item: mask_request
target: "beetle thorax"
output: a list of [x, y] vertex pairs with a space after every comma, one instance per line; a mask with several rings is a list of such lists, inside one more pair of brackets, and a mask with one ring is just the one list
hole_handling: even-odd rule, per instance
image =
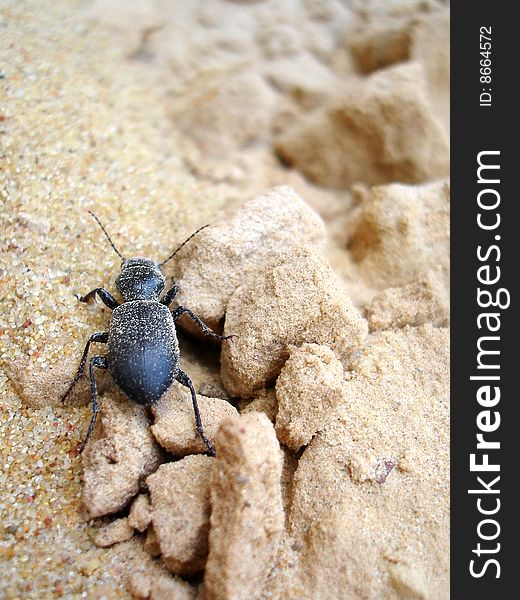
[[143, 258], [132, 258], [124, 261], [121, 266], [121, 271], [116, 280], [116, 286], [126, 302], [136, 300], [158, 300], [165, 286], [165, 279], [158, 264], [149, 259]]

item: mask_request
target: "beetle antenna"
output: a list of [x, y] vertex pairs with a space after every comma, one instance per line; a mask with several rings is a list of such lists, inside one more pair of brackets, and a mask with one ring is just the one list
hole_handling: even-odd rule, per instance
[[175, 256], [178, 251], [186, 244], [197, 234], [202, 230], [210, 226], [207, 224], [198, 229], [187, 238], [183, 243], [179, 245], [175, 251], [165, 260], [161, 263], [160, 264], [161, 267]]
[[88, 210], [89, 214], [93, 217], [101, 228], [107, 239], [114, 250], [123, 261], [125, 260], [124, 258], [118, 250], [108, 234], [105, 228], [98, 218], [92, 211]]

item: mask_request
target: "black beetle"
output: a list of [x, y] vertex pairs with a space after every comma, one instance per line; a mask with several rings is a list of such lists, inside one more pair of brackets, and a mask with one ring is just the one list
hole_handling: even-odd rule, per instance
[[166, 282], [161, 269], [192, 237], [207, 226], [201, 227], [191, 235], [161, 264], [146, 258], [125, 259], [117, 249], [100, 221], [93, 212], [89, 211], [99, 225], [114, 250], [122, 258], [121, 271], [116, 280], [116, 286], [123, 298], [123, 303], [119, 303], [105, 288], [96, 288], [78, 300], [89, 303], [97, 294], [106, 306], [113, 310], [109, 331], [94, 333], [87, 341], [77, 373], [62, 398], [66, 399], [84, 372], [91, 342], [108, 344], [107, 356], [95, 356], [90, 359], [89, 366], [93, 413], [86, 437], [80, 448], [80, 454], [89, 440], [95, 424], [98, 410], [96, 384], [94, 374], [95, 367], [109, 370], [113, 379], [132, 401], [142, 405], [152, 405], [164, 394], [175, 380], [190, 389], [196, 421], [197, 430], [211, 455], [215, 455], [215, 449], [204, 433], [194, 387], [190, 378], [180, 367], [180, 356], [175, 323], [184, 313], [188, 314], [201, 329], [203, 333], [221, 341], [234, 336], [220, 336], [207, 327], [198, 316], [185, 306], [179, 306], [171, 313], [168, 307], [180, 289], [176, 283], [160, 298]]

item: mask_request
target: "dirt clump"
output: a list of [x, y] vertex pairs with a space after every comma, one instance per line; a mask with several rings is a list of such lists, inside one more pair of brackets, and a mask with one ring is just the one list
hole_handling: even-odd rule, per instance
[[244, 599], [252, 600], [259, 597], [276, 555], [284, 522], [284, 516], [280, 483], [282, 467], [282, 456], [273, 426], [264, 414], [253, 413], [243, 416], [230, 418], [223, 422], [216, 439], [217, 456], [211, 476], [211, 524], [209, 540], [209, 554], [205, 572], [204, 589], [207, 600]]
[[317, 252], [307, 248], [295, 248], [276, 258], [255, 280], [238, 288], [231, 298], [226, 315], [224, 334], [233, 333], [237, 335], [232, 344], [223, 345], [221, 356], [221, 378], [227, 390], [232, 396], [253, 397], [255, 392], [274, 382], [289, 354], [289, 346], [310, 342], [329, 345], [342, 361], [348, 361], [349, 357], [364, 340], [367, 332], [367, 324], [353, 305], [344, 284], [335, 274], [325, 259]]

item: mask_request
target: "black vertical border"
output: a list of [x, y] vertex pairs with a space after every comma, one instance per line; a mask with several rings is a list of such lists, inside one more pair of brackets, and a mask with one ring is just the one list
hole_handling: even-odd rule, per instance
[[[517, 552], [514, 543], [520, 515], [512, 513], [518, 504], [518, 489], [520, 485], [520, 455], [513, 428], [518, 428], [517, 405], [519, 399], [514, 384], [514, 370], [520, 371], [519, 350], [513, 343], [520, 329], [516, 312], [516, 278], [520, 275], [519, 224], [520, 190], [512, 189], [520, 172], [520, 152], [512, 145], [519, 132], [519, 109], [515, 91], [519, 87], [520, 23], [513, 13], [517, 3], [474, 0], [467, 2], [460, 0], [451, 4], [451, 183], [452, 187], [451, 240], [451, 493], [451, 599], [506, 599], [517, 595], [516, 575], [520, 570], [513, 562]], [[476, 392], [480, 384], [470, 381], [470, 376], [477, 374], [476, 366], [478, 330], [477, 269], [483, 264], [478, 261], [476, 251], [478, 245], [489, 246], [497, 232], [500, 236], [500, 265], [502, 278], [498, 287], [510, 289], [511, 307], [501, 311], [500, 348], [501, 401], [498, 406], [502, 424], [495, 438], [501, 441], [501, 449], [489, 455], [500, 462], [500, 492], [501, 508], [496, 517], [501, 527], [499, 553], [487, 556], [500, 560], [501, 578], [495, 579], [495, 568], [488, 569], [482, 578], [473, 578], [469, 571], [469, 562], [477, 556], [472, 551], [479, 541], [477, 527], [483, 517], [476, 508], [477, 496], [468, 494], [468, 489], [475, 488], [477, 473], [470, 473], [469, 454], [476, 452], [477, 414], [481, 409], [476, 400]], [[482, 187], [477, 184], [477, 154], [484, 150], [500, 150], [500, 203], [501, 224], [498, 230], [491, 233], [480, 230], [477, 224], [477, 194]], [[480, 29], [483, 25], [492, 27], [492, 107], [479, 107], [479, 96], [484, 86], [480, 81]]]

